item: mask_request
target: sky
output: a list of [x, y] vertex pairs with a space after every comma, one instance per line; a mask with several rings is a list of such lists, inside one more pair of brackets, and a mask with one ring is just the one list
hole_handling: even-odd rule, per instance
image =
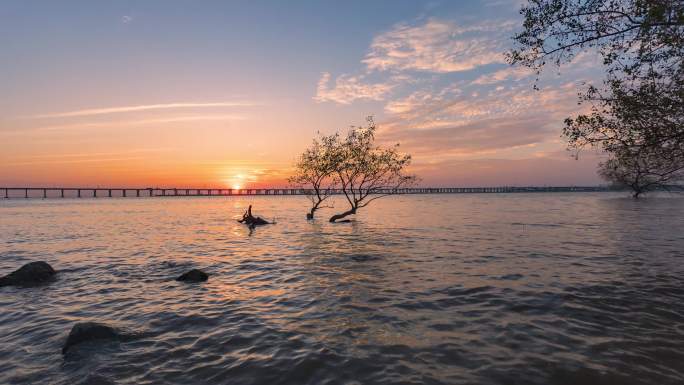
[[581, 54], [568, 66], [547, 69], [540, 75], [506, 64], [504, 53], [512, 47], [512, 37], [521, 27], [520, 0], [446, 1], [155, 1], [63, 1], [1, 0], [0, 13], [0, 186], [198, 187], [233, 188], [284, 186], [297, 157], [318, 133], [344, 132], [352, 125], [363, 125], [370, 114], [378, 124], [378, 143], [385, 145], [396, 143], [413, 156], [412, 170], [425, 186], [599, 185], [595, 167], [601, 155], [587, 150], [577, 158], [567, 151], [561, 133], [564, 118], [580, 112], [576, 96], [583, 87], [602, 78], [597, 54]]

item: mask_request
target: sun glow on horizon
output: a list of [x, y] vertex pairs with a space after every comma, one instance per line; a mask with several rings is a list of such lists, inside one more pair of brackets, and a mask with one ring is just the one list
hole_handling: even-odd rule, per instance
[[249, 178], [246, 177], [245, 173], [238, 171], [232, 170], [227, 172], [228, 176], [224, 179], [224, 183], [232, 189], [237, 190], [245, 188], [246, 184]]

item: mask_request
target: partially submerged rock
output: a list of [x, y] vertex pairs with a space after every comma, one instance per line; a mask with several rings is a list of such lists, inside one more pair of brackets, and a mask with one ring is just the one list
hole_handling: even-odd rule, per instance
[[54, 269], [47, 263], [43, 261], [37, 261], [26, 264], [19, 269], [5, 276], [0, 278], [0, 286], [7, 286], [11, 285], [18, 286], [29, 286], [39, 284], [48, 281], [53, 278], [56, 273]]
[[81, 322], [83, 323], [78, 323], [73, 326], [69, 334], [62, 350], [62, 354], [66, 354], [69, 349], [75, 345], [85, 342], [104, 339], [119, 339], [122, 335], [113, 328], [104, 324], [93, 322]]
[[208, 274], [200, 270], [196, 269], [193, 269], [183, 274], [175, 280], [178, 280], [176, 281], [191, 282], [203, 282], [208, 280]]

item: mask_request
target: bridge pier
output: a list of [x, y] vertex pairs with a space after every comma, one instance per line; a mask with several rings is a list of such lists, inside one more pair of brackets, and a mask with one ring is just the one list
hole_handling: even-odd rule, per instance
[[46, 199], [47, 197], [47, 189], [43, 189], [43, 199]]

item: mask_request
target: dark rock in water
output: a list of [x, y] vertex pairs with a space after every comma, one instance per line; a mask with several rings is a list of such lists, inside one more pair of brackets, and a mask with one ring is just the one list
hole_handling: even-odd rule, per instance
[[0, 286], [7, 286], [11, 285], [20, 286], [26, 286], [35, 285], [50, 280], [56, 273], [54, 269], [47, 263], [42, 261], [27, 263], [19, 269], [1, 278], [0, 279]]
[[200, 282], [207, 281], [208, 277], [206, 273], [202, 271], [197, 269], [193, 269], [183, 274], [175, 280], [178, 280], [176, 281], [193, 282]]
[[78, 323], [73, 326], [62, 350], [62, 354], [66, 354], [71, 347], [80, 343], [94, 340], [107, 339], [118, 339], [121, 335], [113, 328], [103, 324], [92, 322], [84, 322], [82, 323]]

